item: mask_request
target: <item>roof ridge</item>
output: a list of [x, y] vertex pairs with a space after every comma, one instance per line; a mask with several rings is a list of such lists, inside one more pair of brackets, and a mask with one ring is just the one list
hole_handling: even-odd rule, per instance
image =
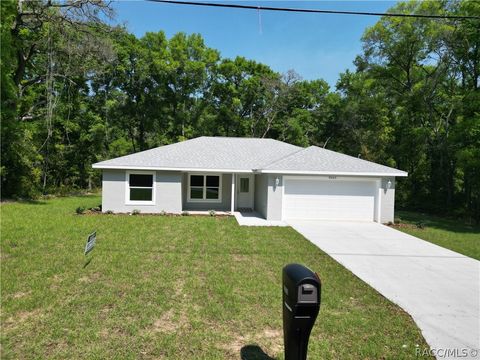
[[301, 148], [298, 150], [282, 157], [269, 163], [262, 165], [262, 167], [255, 170], [261, 170], [261, 169], [272, 165], [285, 159], [289, 157], [297, 154], [308, 149], [309, 147], [305, 148]]
[[[234, 139], [253, 140], [271, 140], [281, 142], [290, 145], [295, 146], [295, 145], [287, 143], [283, 141], [272, 138], [265, 138], [250, 136], [217, 136], [204, 135], [196, 137], [197, 138], [215, 138], [230, 139]], [[194, 139], [196, 139], [195, 138], [191, 138]]]

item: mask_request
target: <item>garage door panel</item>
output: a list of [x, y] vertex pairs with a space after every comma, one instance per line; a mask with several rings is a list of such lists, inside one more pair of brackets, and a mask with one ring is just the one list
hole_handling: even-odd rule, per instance
[[309, 196], [314, 195], [324, 196], [328, 190], [328, 195], [339, 195], [343, 196], [350, 195], [365, 195], [372, 196], [375, 185], [374, 181], [360, 181], [356, 182], [350, 181], [336, 181], [314, 180], [287, 180], [285, 191], [285, 195], [305, 195]]
[[337, 220], [355, 220], [372, 221], [374, 216], [376, 184], [374, 181], [338, 181], [286, 179], [284, 193], [284, 213], [283, 217], [286, 219], [314, 219]]

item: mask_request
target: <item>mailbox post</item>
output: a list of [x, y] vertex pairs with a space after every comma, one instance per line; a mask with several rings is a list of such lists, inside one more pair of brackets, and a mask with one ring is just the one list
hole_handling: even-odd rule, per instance
[[321, 295], [321, 284], [317, 274], [306, 267], [299, 264], [289, 264], [283, 268], [283, 324], [284, 336], [285, 360], [306, 360], [307, 356], [308, 342], [311, 331], [319, 312]]

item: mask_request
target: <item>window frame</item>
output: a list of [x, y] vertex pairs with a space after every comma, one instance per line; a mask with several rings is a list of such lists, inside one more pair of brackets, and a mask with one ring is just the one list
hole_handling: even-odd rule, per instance
[[[222, 174], [214, 173], [199, 173], [193, 172], [195, 173], [187, 173], [188, 182], [187, 187], [187, 202], [194, 203], [222, 203], [222, 181], [223, 179]], [[196, 176], [203, 176], [203, 184], [202, 189], [203, 195], [202, 199], [197, 199], [191, 198], [191, 175]], [[219, 185], [218, 187], [219, 195], [218, 199], [207, 199], [206, 196], [207, 192], [206, 188], [217, 188], [212, 186], [207, 186], [207, 176], [215, 176], [219, 177]], [[193, 188], [200, 188], [200, 186], [193, 186]]]
[[[155, 205], [156, 193], [156, 171], [126, 171], [125, 188], [126, 188], [125, 195], [125, 205]], [[152, 175], [152, 187], [143, 187], [135, 186], [131, 187], [129, 181], [131, 175]], [[130, 200], [130, 188], [147, 189], [152, 189], [152, 200]]]

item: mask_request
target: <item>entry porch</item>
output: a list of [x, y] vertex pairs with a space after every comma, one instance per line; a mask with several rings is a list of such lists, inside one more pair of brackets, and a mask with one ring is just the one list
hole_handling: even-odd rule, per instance
[[255, 211], [255, 174], [251, 173], [234, 173], [186, 172], [182, 174], [182, 211], [186, 211], [193, 212], [214, 210], [218, 212], [228, 212], [232, 214], [237, 211], [241, 211], [246, 213]]

